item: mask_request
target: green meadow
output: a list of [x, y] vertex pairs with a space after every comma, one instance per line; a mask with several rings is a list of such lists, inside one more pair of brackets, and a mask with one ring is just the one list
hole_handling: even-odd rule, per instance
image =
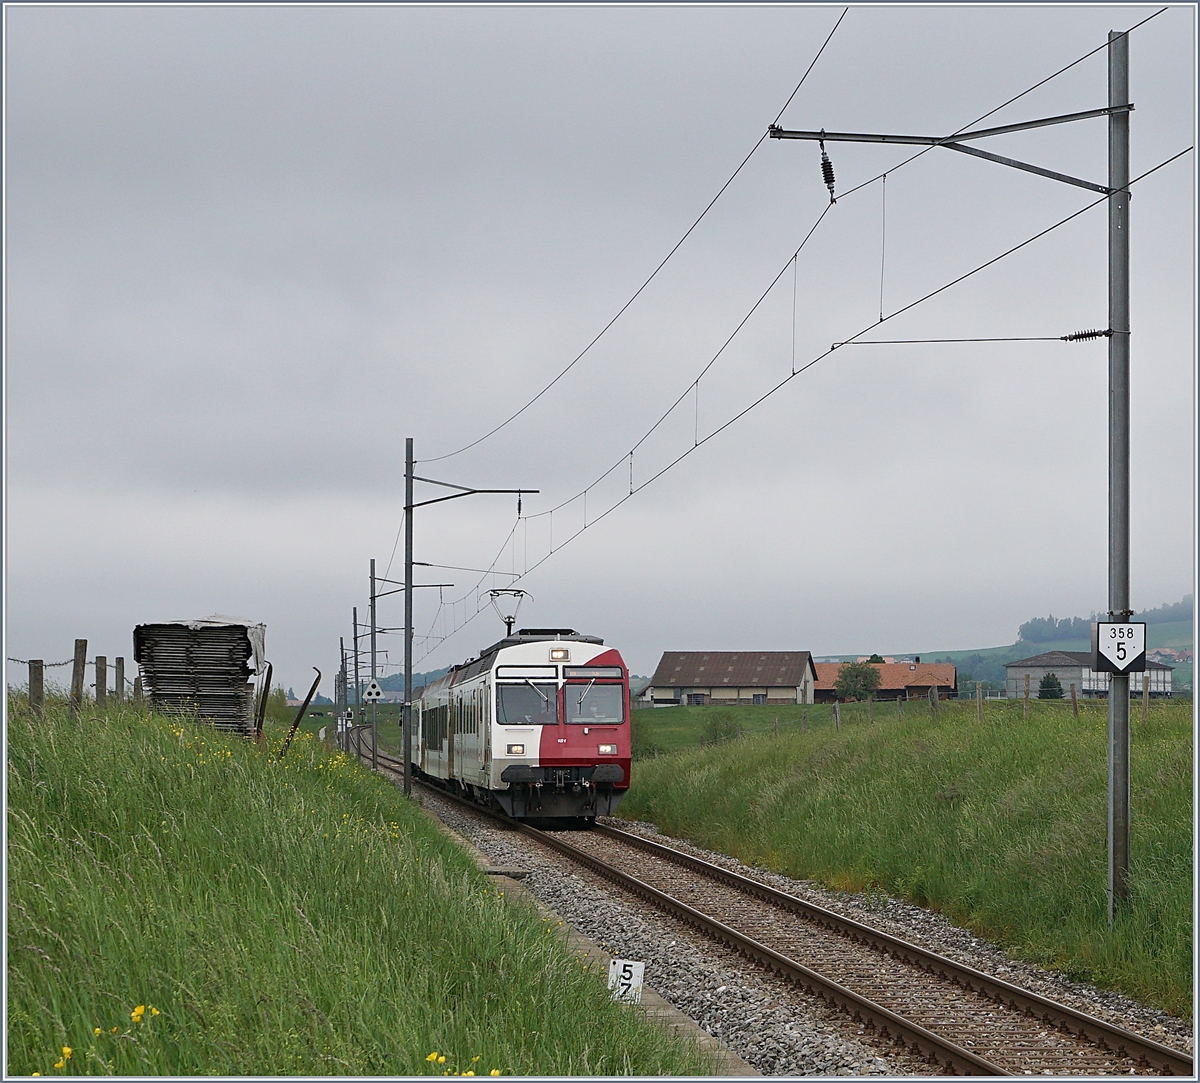
[[830, 706], [732, 708], [719, 726], [711, 718], [723, 708], [669, 708], [634, 712], [636, 764], [621, 815], [653, 822], [664, 832], [781, 873], [849, 891], [880, 891], [931, 907], [1021, 957], [1190, 1017], [1192, 1006], [1193, 910], [1193, 743], [1191, 702], [1155, 701], [1142, 723], [1140, 700], [1131, 705], [1132, 896], [1110, 930], [1106, 911], [1107, 709], [1103, 702], [1084, 704], [1077, 720], [1068, 701], [1033, 701], [1027, 720], [1020, 701], [988, 701], [981, 726], [974, 701], [943, 702], [935, 715], [926, 701], [907, 702], [899, 718], [894, 704], [874, 704], [869, 721], [866, 703], [843, 704], [841, 729], [833, 728]]
[[8, 879], [7, 1070], [9, 1075], [599, 1075], [707, 1074], [709, 1066], [697, 1051], [608, 997], [606, 976], [584, 966], [532, 907], [513, 903], [393, 785], [304, 733], [279, 762], [284, 727], [270, 724], [264, 742], [255, 745], [190, 721], [158, 717], [124, 703], [97, 717], [92, 703], [75, 719], [58, 699], [33, 718], [20, 695], [8, 696]]

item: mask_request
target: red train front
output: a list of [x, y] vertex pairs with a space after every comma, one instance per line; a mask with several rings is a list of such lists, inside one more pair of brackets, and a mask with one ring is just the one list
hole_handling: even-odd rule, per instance
[[415, 706], [416, 740], [414, 755], [421, 773], [520, 819], [557, 820], [590, 819], [613, 812], [628, 787], [631, 771], [629, 673], [618, 651], [604, 646], [603, 640], [567, 629], [520, 629], [428, 686]]

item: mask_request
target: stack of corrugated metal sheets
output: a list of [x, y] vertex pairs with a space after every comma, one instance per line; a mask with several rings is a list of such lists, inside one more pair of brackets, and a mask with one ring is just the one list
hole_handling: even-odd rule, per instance
[[144, 687], [156, 710], [192, 713], [222, 729], [252, 737], [255, 729], [255, 686], [250, 679], [264, 668], [263, 651], [265, 625], [215, 615], [206, 619], [138, 625], [134, 630], [134, 655], [140, 669]]

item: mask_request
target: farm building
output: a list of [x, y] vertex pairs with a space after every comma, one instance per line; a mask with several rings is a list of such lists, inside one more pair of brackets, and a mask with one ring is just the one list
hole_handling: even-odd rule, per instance
[[[932, 687], [937, 687], [939, 697], [946, 698], [957, 694], [956, 666], [948, 663], [923, 663], [915, 662], [871, 663], [880, 673], [880, 686], [874, 694], [876, 700], [910, 699], [928, 696]], [[836, 698], [835, 684], [842, 663], [817, 663], [815, 667], [817, 675], [815, 690], [815, 702], [833, 702]]]
[[[1041, 679], [1049, 672], [1056, 675], [1066, 696], [1070, 696], [1070, 686], [1074, 683], [1078, 695], [1088, 697], [1107, 697], [1110, 674], [1091, 670], [1092, 656], [1090, 651], [1059, 651], [1055, 650], [1024, 659], [1006, 665], [1006, 698], [1022, 698], [1025, 693], [1025, 676], [1029, 675], [1030, 695], [1036, 697]], [[1171, 696], [1173, 667], [1146, 660], [1146, 673], [1150, 675], [1150, 694], [1154, 696]], [[1130, 690], [1132, 694], [1140, 694], [1142, 687], [1142, 674], [1130, 674]]]
[[736, 652], [711, 651], [707, 652], [664, 652], [651, 680], [641, 697], [655, 706], [812, 703], [816, 676], [810, 651]]

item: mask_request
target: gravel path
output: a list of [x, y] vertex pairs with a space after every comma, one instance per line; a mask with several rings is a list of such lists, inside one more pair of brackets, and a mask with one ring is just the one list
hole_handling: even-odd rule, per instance
[[[530, 870], [523, 883], [559, 916], [616, 956], [646, 961], [646, 983], [765, 1075], [936, 1075], [937, 1068], [896, 1045], [884, 1042], [858, 1024], [677, 921], [620, 892], [610, 883], [503, 827], [490, 824], [440, 796], [422, 792], [420, 801], [497, 865]], [[1041, 993], [1174, 1046], [1191, 1050], [1191, 1028], [1184, 1021], [1008, 958], [991, 945], [932, 912], [885, 897], [847, 895], [743, 866], [737, 861], [658, 834], [653, 825], [611, 819], [613, 826], [632, 830], [783, 889]]]

